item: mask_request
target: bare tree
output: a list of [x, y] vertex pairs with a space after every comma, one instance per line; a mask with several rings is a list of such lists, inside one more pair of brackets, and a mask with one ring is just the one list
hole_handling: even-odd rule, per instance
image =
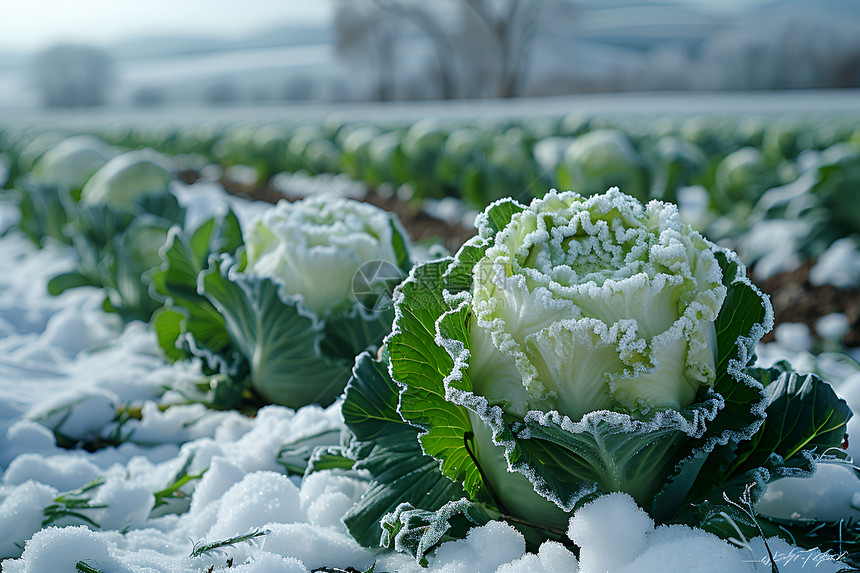
[[500, 77], [496, 93], [498, 97], [515, 97], [521, 88], [527, 68], [527, 58], [534, 39], [540, 14], [543, 7], [543, 0], [462, 0], [480, 20], [494, 39], [500, 66]]
[[371, 0], [381, 9], [403, 19], [407, 20], [424, 32], [431, 42], [437, 61], [441, 95], [443, 99], [451, 99], [456, 97], [456, 58], [449, 33], [445, 29], [438, 12], [434, 13], [433, 8], [436, 4], [430, 4], [417, 0]]
[[360, 55], [371, 54], [370, 65], [375, 75], [375, 100], [388, 101], [394, 99], [395, 81], [395, 54], [394, 50], [395, 38], [391, 18], [377, 5], [372, 1], [352, 0], [339, 0], [335, 13], [336, 51], [341, 57], [354, 58]]
[[109, 85], [113, 78], [112, 61], [107, 51], [95, 47], [79, 45], [61, 44], [49, 48], [35, 56], [32, 69], [35, 86], [42, 94], [43, 104], [49, 107], [69, 107], [98, 106], [104, 103]]
[[[373, 55], [379, 87], [377, 99], [390, 99], [395, 81], [394, 68], [397, 62], [404, 66], [401, 45], [415, 46], [416, 32], [425, 37], [436, 64], [439, 92], [442, 98], [486, 96], [511, 97], [519, 94], [525, 79], [530, 51], [534, 41], [545, 0], [437, 0], [430, 2], [419, 0], [340, 0], [336, 13], [337, 51], [342, 56]], [[574, 0], [552, 0], [556, 3], [572, 4]], [[407, 66], [410, 72], [415, 66]]]

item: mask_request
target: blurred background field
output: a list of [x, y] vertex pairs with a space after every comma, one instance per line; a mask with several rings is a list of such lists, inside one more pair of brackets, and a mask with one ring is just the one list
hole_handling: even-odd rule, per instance
[[860, 87], [860, 7], [851, 0], [679, 0], [645, 1], [615, 0], [442, 0], [430, 3], [407, 0], [324, 0], [317, 2], [261, 0], [248, 5], [227, 0], [178, 2], [133, 0], [123, 2], [42, 0], [38, 2], [6, 2], [0, 5], [0, 17], [8, 24], [0, 43], [0, 109], [7, 111], [39, 107], [165, 108], [181, 104], [214, 105], [423, 100], [561, 95], [626, 91], [770, 90]]

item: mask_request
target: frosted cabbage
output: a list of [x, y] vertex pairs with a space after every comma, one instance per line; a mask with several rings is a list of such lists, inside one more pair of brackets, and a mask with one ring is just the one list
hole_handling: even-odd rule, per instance
[[715, 378], [715, 339], [714, 322], [725, 297], [721, 271], [710, 243], [680, 221], [676, 206], [652, 201], [644, 209], [636, 200], [615, 190], [586, 200], [574, 193], [551, 193], [514, 216], [474, 269], [470, 374], [475, 392], [520, 418], [530, 410], [555, 410], [575, 421], [594, 410], [615, 410], [643, 417], [655, 409], [680, 409], [692, 403], [700, 387], [713, 385]]
[[393, 245], [395, 231], [390, 214], [369, 204], [325, 196], [316, 196], [292, 203], [281, 201], [251, 225], [245, 236], [248, 258], [247, 272], [276, 279], [286, 295], [299, 295], [307, 308], [321, 317], [349, 308], [356, 302], [352, 292], [353, 279], [360, 267], [366, 263], [378, 261], [398, 267], [397, 255]]

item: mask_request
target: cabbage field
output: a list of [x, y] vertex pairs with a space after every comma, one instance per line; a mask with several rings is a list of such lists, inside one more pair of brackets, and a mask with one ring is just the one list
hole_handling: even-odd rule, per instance
[[829, 114], [690, 114], [681, 112], [376, 121], [329, 119], [300, 122], [123, 123], [87, 129], [0, 125], [0, 447], [0, 570], [11, 572], [310, 572], [454, 572], [849, 571], [860, 566], [860, 444], [852, 409], [860, 407], [860, 117]]

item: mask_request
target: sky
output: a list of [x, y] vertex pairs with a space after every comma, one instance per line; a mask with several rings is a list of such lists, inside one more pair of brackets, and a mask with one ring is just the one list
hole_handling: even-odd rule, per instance
[[90, 44], [107, 45], [122, 40], [150, 34], [179, 34], [187, 36], [217, 36], [229, 38], [239, 37], [267, 27], [295, 22], [324, 22], [331, 16], [332, 0], [253, 0], [242, 2], [234, 0], [0, 0], [0, 22], [4, 23], [0, 37], [0, 50], [24, 53], [34, 52], [60, 41], [86, 42]]

